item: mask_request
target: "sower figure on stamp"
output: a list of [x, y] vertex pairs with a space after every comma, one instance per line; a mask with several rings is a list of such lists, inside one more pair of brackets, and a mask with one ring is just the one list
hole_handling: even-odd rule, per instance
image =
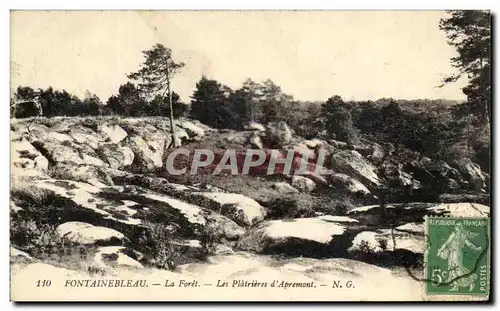
[[463, 255], [465, 246], [469, 247], [476, 252], [481, 252], [481, 247], [473, 244], [470, 239], [475, 237], [479, 234], [466, 230], [462, 223], [458, 222], [455, 226], [452, 232], [444, 244], [438, 250], [437, 255], [448, 262], [448, 280], [445, 282], [452, 282], [450, 291], [458, 291], [460, 287], [465, 287], [469, 286], [469, 291], [472, 291], [475, 287], [477, 276], [476, 274], [469, 274], [472, 272], [463, 265]]

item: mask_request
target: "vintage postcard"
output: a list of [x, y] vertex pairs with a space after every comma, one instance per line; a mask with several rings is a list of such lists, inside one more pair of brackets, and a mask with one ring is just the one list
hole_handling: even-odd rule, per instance
[[11, 11], [10, 98], [10, 245], [11, 297], [12, 301], [288, 301], [489, 301], [491, 287], [490, 228], [491, 34], [491, 12], [475, 10], [457, 11]]

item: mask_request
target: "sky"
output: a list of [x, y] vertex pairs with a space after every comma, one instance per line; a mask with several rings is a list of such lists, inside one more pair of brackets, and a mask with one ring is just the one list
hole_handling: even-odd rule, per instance
[[450, 58], [456, 56], [454, 48], [448, 45], [445, 34], [438, 28], [440, 18], [447, 14], [443, 11], [239, 11], [13, 11], [11, 15], [11, 89], [19, 85], [43, 88], [50, 86], [81, 96], [88, 90], [98, 95], [103, 102], [117, 92], [119, 85], [127, 82], [126, 74], [138, 69], [143, 57], [142, 52], [159, 42], [172, 49], [174, 60], [186, 62], [185, 66], [171, 84], [183, 101], [188, 102], [198, 80], [205, 75], [237, 90], [247, 77], [259, 82], [269, 78], [297, 100], [323, 101], [333, 95], [340, 95], [346, 100], [374, 100], [385, 97], [405, 99], [444, 99], [461, 100], [465, 99], [461, 89], [466, 83], [465, 79], [441, 88], [436, 87], [445, 76], [456, 71], [450, 64]]

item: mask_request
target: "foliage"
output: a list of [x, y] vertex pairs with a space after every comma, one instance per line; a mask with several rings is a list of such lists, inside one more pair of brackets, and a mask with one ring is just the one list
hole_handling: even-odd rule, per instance
[[236, 118], [236, 114], [233, 112], [229, 103], [229, 90], [215, 80], [209, 79], [207, 77], [203, 76], [197, 84], [192, 97], [190, 114], [192, 118], [196, 119], [210, 126], [217, 128], [227, 128], [233, 123]]
[[492, 19], [490, 11], [474, 10], [451, 10], [446, 18], [441, 19], [440, 24], [440, 29], [444, 31], [448, 39], [448, 43], [456, 48], [459, 55], [455, 57], [451, 58], [451, 63], [455, 68], [459, 69], [459, 73], [445, 78], [443, 82], [448, 83], [457, 81], [462, 75], [466, 75], [469, 79], [468, 85], [462, 89], [468, 100], [467, 107], [468, 112], [476, 114], [485, 120], [489, 122], [489, 115], [491, 111], [492, 94], [491, 93], [491, 31]]
[[64, 90], [61, 91], [55, 90], [51, 87], [44, 90], [42, 89], [35, 90], [30, 87], [19, 86], [14, 94], [13, 102], [21, 102], [17, 106], [12, 116], [18, 118], [25, 118], [35, 116], [39, 113], [38, 107], [34, 104], [36, 98], [38, 99], [44, 116], [48, 117], [61, 116], [94, 116], [99, 115], [102, 104], [98, 96], [87, 91], [83, 101], [76, 96], [71, 94]]
[[171, 228], [162, 224], [149, 223], [151, 236], [150, 237], [151, 241], [150, 242], [153, 247], [152, 254], [151, 264], [156, 267], [162, 269], [173, 270], [177, 266], [179, 258], [179, 252], [176, 248], [176, 246], [173, 242], [173, 233]]
[[[109, 99], [105, 107], [107, 115], [116, 115], [130, 117], [157, 116], [164, 116], [169, 115], [169, 98], [157, 94], [152, 100], [148, 102], [138, 87], [134, 83], [128, 82], [120, 86], [118, 95], [111, 96]], [[174, 117], [177, 118], [185, 115], [188, 107], [180, 101], [178, 93], [172, 92], [173, 109]]]
[[358, 139], [358, 134], [356, 129], [354, 126], [352, 117], [347, 105], [344, 102], [340, 96], [336, 95], [337, 96], [330, 97], [327, 101], [323, 106], [323, 112], [325, 116], [326, 122], [326, 129], [329, 134], [337, 140], [346, 142], [352, 144], [356, 143]]

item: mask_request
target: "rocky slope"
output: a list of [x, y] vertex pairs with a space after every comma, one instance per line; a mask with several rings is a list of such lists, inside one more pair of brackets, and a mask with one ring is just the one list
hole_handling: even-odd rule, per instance
[[[11, 253], [12, 273], [20, 278], [32, 273], [51, 270], [56, 274], [114, 275], [128, 273], [139, 275], [165, 275], [167, 279], [183, 276], [200, 276], [231, 280], [243, 276], [268, 276], [282, 279], [302, 277], [307, 279], [344, 278], [359, 279], [359, 283], [378, 281], [386, 286], [408, 286], [408, 296], [418, 283], [407, 273], [395, 273], [404, 269], [412, 269], [416, 275], [421, 274], [425, 241], [423, 224], [425, 215], [489, 217], [488, 176], [475, 164], [466, 160], [450, 165], [425, 158], [404, 163], [384, 162], [388, 152], [379, 146], [366, 142], [353, 147], [338, 141], [306, 140], [295, 137], [285, 125], [251, 125], [247, 131], [218, 131], [188, 119], [177, 120], [176, 144], [191, 148], [264, 148], [295, 149], [298, 155], [315, 152], [319, 147], [329, 151], [325, 165], [335, 173], [330, 176], [274, 176], [268, 179], [250, 175], [244, 181], [261, 188], [257, 191], [231, 191], [231, 184], [208, 175], [202, 183], [188, 176], [174, 178], [164, 173], [165, 160], [173, 145], [169, 128], [162, 119], [68, 118], [40, 119], [27, 129], [28, 120], [11, 120]], [[435, 201], [388, 204], [384, 209], [377, 205], [366, 205], [343, 211], [313, 206], [301, 210], [301, 201], [310, 201], [326, 192], [335, 192], [362, 202], [377, 202], [384, 184], [405, 188], [415, 197], [433, 197]], [[423, 196], [437, 184], [450, 195], [446, 197]], [[374, 291], [367, 299], [378, 299]], [[290, 201], [275, 201], [287, 196]], [[262, 199], [271, 195], [275, 200]]]

